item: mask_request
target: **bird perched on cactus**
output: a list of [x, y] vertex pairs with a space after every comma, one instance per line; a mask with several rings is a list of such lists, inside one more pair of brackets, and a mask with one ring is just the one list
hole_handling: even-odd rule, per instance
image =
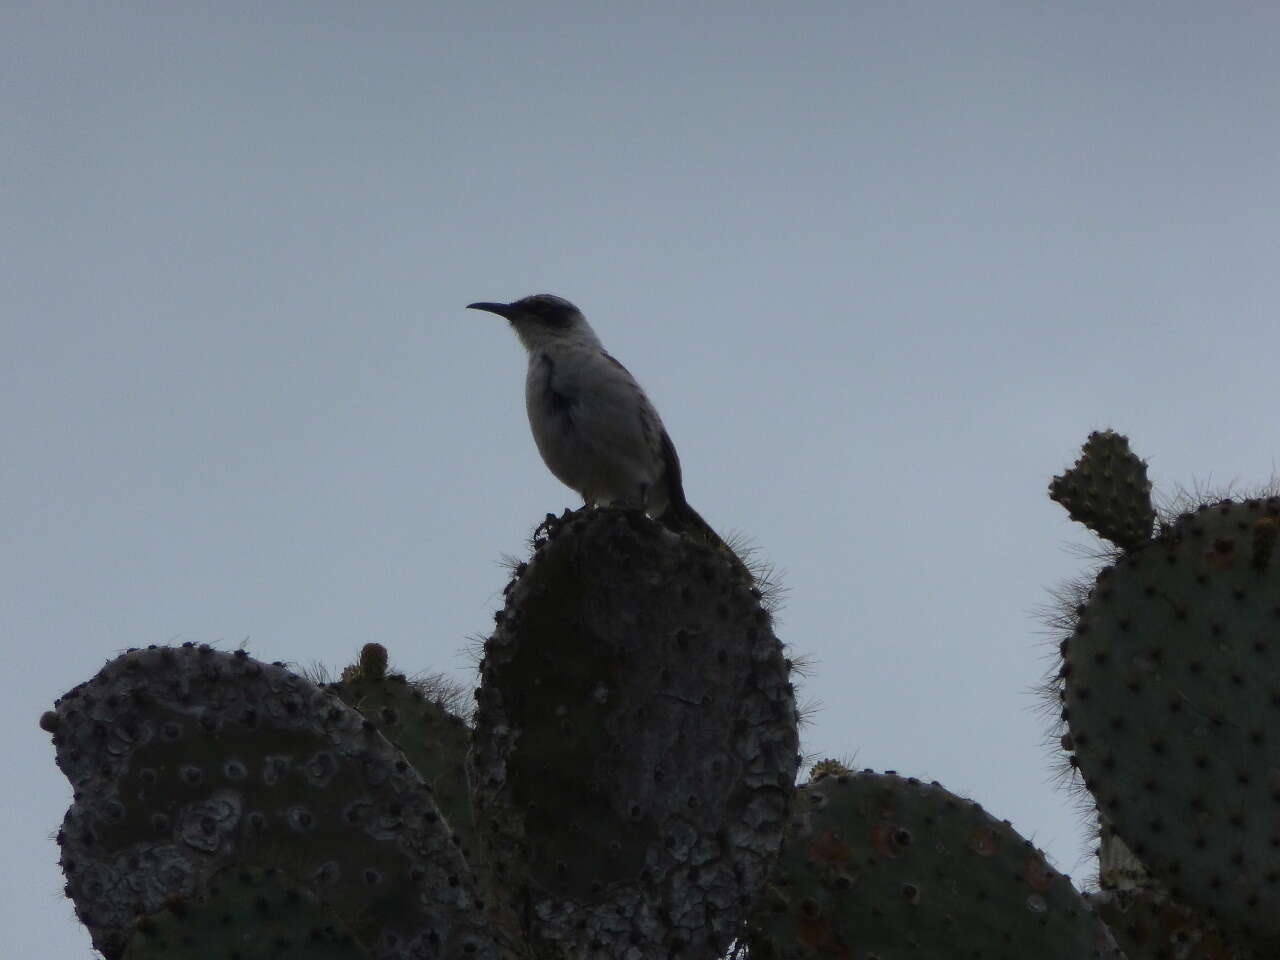
[[606, 350], [581, 311], [569, 301], [551, 294], [536, 294], [509, 303], [475, 302], [467, 307], [506, 317], [529, 353], [525, 403], [535, 443], [547, 467], [562, 482], [582, 495], [586, 505], [628, 505], [643, 508], [669, 528], [698, 537], [733, 554], [729, 548], [685, 498], [680, 462], [674, 446], [654, 406], [632, 374]]

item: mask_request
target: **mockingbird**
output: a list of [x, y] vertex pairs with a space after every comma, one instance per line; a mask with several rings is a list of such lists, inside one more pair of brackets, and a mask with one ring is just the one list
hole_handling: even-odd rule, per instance
[[678, 454], [655, 408], [631, 373], [606, 350], [580, 310], [567, 300], [551, 294], [536, 294], [510, 303], [476, 302], [467, 307], [497, 314], [508, 320], [528, 352], [529, 362], [526, 383], [526, 406], [534, 439], [545, 464], [559, 480], [582, 495], [587, 505], [626, 504], [644, 509], [674, 531], [690, 533], [728, 551], [720, 537], [685, 500]]

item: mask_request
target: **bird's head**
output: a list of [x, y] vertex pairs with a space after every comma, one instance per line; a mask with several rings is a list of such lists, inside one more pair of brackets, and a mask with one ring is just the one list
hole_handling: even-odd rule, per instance
[[469, 304], [468, 308], [495, 313], [507, 319], [525, 346], [530, 350], [552, 343], [584, 342], [598, 345], [598, 341], [581, 311], [569, 301], [555, 295], [546, 293], [528, 296], [510, 303], [478, 302]]

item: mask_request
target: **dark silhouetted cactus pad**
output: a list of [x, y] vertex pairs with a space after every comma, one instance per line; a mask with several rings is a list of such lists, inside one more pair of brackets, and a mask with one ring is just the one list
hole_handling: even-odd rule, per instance
[[507, 604], [485, 649], [472, 761], [477, 817], [495, 868], [530, 918], [539, 952], [586, 957], [645, 956], [714, 958], [736, 934], [748, 901], [762, 887], [771, 855], [778, 844], [797, 765], [796, 716], [788, 664], [749, 580], [724, 553], [676, 535], [637, 511], [587, 510], [548, 525], [549, 538], [509, 587]]

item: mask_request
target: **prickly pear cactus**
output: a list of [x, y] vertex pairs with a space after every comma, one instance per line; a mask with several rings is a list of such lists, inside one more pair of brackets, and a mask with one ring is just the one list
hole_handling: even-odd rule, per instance
[[109, 958], [120, 957], [134, 931], [134, 917], [157, 914], [176, 900], [210, 897], [214, 877], [226, 867], [269, 866], [303, 884], [322, 902], [332, 906], [372, 957], [385, 960], [419, 956], [494, 958], [498, 952], [465, 863], [421, 778], [371, 724], [336, 698], [278, 665], [189, 645], [132, 651], [107, 664], [96, 677], [60, 698], [41, 724], [54, 735], [58, 764], [75, 788], [74, 800], [58, 836], [69, 892], [97, 947]]
[[1165, 525], [1160, 535], [1102, 570], [1077, 612], [1074, 632], [1062, 643], [1061, 696], [1069, 733], [1064, 741], [1101, 810], [1135, 854], [1175, 897], [1216, 915], [1226, 932], [1280, 949], [1280, 853], [1275, 813], [1280, 783], [1280, 568], [1273, 549], [1280, 512], [1280, 498], [1208, 504]]
[[[681, 537], [634, 511], [600, 510], [546, 525], [548, 535], [513, 584], [483, 663], [473, 779], [461, 775], [469, 730], [412, 682], [388, 671], [386, 649], [370, 643], [338, 683], [321, 688], [277, 665], [192, 645], [131, 651], [61, 698], [41, 720], [77, 793], [59, 835], [69, 892], [100, 950], [111, 960], [208, 955], [403, 958], [704, 957], [728, 946], [776, 851], [796, 768], [796, 713], [786, 660], [746, 569], [721, 551]], [[466, 839], [474, 807], [493, 861]]]
[[508, 587], [506, 607], [485, 647], [472, 760], [474, 800], [489, 856], [522, 913], [533, 918], [534, 950], [547, 957], [712, 957], [722, 953], [737, 932], [747, 905], [763, 885], [770, 860], [777, 848], [798, 763], [795, 708], [786, 659], [749, 579], [719, 551], [680, 537], [636, 511], [595, 510], [548, 522], [541, 546]]
[[797, 792], [781, 858], [771, 876], [769, 891], [753, 911], [747, 942], [752, 956], [772, 960], [831, 957], [859, 960], [900, 957], [981, 957], [994, 960], [1122, 958], [1103, 923], [1090, 911], [1067, 878], [1049, 867], [1043, 855], [1005, 823], [992, 818], [978, 805], [932, 784], [890, 773], [850, 772], [830, 768]]
[[1156, 515], [1150, 498], [1152, 486], [1147, 476], [1146, 464], [1131, 451], [1127, 438], [1108, 429], [1090, 434], [1075, 465], [1050, 483], [1050, 497], [1063, 505], [1074, 519], [1086, 525], [1100, 536], [1126, 548], [1139, 546], [1151, 537]]
[[240, 960], [369, 960], [370, 956], [336, 916], [308, 887], [288, 881], [279, 871], [232, 867], [212, 876], [202, 897], [172, 897], [160, 912], [139, 918], [123, 960], [205, 960], [224, 957]]
[[[1280, 563], [1275, 548], [1280, 528], [1280, 498], [1272, 496], [1204, 503], [1177, 516], [1166, 515], [1150, 536], [1140, 536], [1149, 504], [1145, 472], [1122, 436], [1092, 434], [1076, 467], [1051, 485], [1051, 496], [1119, 548], [1091, 584], [1078, 586], [1056, 620], [1070, 634], [1060, 643], [1061, 666], [1053, 686], [1061, 706], [1063, 748], [1096, 802], [1107, 832], [1102, 842], [1104, 895], [1108, 914], [1144, 936], [1186, 935], [1179, 949], [1190, 952], [1192, 939], [1216, 956], [1221, 932], [1232, 939], [1233, 956], [1280, 953], [1280, 843], [1275, 812], [1280, 784]], [[1090, 479], [1105, 471], [1111, 474], [1111, 498], [1082, 492]], [[1108, 847], [1121, 847], [1131, 868], [1117, 884], [1115, 865], [1107, 862]], [[1102, 521], [1096, 505], [1105, 500], [1112, 508]]]

